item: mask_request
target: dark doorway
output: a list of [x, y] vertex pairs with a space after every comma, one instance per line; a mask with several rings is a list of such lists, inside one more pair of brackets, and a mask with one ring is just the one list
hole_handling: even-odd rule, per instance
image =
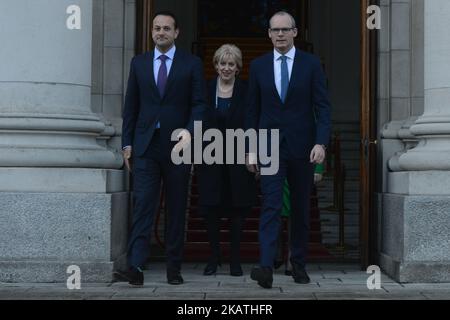
[[301, 22], [302, 27], [308, 25], [307, 16], [307, 5], [308, 1], [288, 0], [248, 0], [244, 1], [238, 0], [230, 0], [226, 1], [216, 0], [199, 0], [198, 5], [198, 21], [199, 25], [198, 29], [200, 38], [219, 37], [243, 38], [266, 37], [269, 19], [275, 12], [283, 10], [292, 14], [297, 21]]

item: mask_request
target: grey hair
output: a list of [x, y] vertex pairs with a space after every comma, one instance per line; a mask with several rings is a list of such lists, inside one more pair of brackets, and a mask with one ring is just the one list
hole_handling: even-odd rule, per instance
[[296, 28], [296, 22], [293, 16], [287, 12], [285, 11], [279, 11], [272, 15], [272, 16], [269, 21], [269, 27], [271, 27], [271, 23], [272, 19], [276, 16], [286, 16], [290, 17], [292, 24], [292, 28]]

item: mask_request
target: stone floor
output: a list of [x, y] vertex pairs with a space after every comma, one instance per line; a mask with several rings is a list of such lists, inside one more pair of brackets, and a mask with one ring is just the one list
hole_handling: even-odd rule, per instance
[[353, 264], [312, 264], [306, 267], [311, 278], [311, 284], [303, 285], [294, 283], [292, 278], [284, 275], [282, 270], [277, 270], [274, 276], [273, 288], [269, 290], [261, 288], [255, 282], [251, 280], [249, 275], [252, 265], [248, 264], [243, 265], [245, 275], [241, 277], [232, 277], [228, 275], [228, 266], [223, 266], [216, 276], [202, 276], [203, 264], [187, 263], [183, 265], [182, 275], [185, 281], [184, 285], [175, 286], [166, 284], [165, 267], [164, 263], [154, 263], [151, 270], [145, 271], [145, 285], [139, 288], [131, 287], [126, 283], [81, 283], [81, 290], [68, 290], [65, 283], [0, 283], [0, 300], [63, 299], [92, 300], [96, 299], [107, 300], [140, 300], [144, 299], [199, 300], [250, 300], [254, 299], [263, 300], [322, 300], [337, 299], [341, 300], [370, 299], [395, 300], [435, 300], [450, 300], [450, 283], [430, 284], [399, 284], [385, 275], [381, 274], [381, 289], [368, 290], [367, 285], [367, 280], [370, 275], [360, 270], [358, 266]]

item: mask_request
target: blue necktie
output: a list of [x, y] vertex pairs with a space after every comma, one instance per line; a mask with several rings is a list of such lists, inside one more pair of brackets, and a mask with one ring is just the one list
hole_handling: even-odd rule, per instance
[[281, 93], [280, 97], [283, 103], [285, 102], [286, 97], [288, 89], [289, 81], [289, 76], [287, 62], [287, 56], [283, 55], [280, 57], [281, 61]]

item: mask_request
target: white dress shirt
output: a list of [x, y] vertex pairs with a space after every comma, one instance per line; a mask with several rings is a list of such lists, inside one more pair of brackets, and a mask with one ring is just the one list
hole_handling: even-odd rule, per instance
[[[278, 52], [278, 51], [274, 49], [274, 75], [276, 88], [279, 95], [281, 98], [281, 61], [280, 57], [283, 55]], [[287, 63], [288, 69], [289, 79], [290, 81], [291, 77], [293, 66], [296, 49], [293, 46], [285, 55], [287, 58]]]

